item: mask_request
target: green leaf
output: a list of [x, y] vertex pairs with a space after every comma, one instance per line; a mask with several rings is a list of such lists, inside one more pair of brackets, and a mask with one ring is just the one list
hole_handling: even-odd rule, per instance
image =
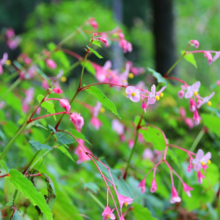
[[55, 148], [59, 150], [69, 158], [74, 162], [76, 161], [72, 158], [72, 157], [70, 153], [68, 151], [64, 146], [60, 146], [57, 148]]
[[71, 132], [75, 138], [84, 140], [85, 141], [89, 144], [91, 145], [91, 143], [85, 138], [84, 134], [81, 133], [74, 129], [71, 129]]
[[5, 134], [9, 136], [10, 137], [14, 137], [15, 133], [17, 132], [18, 128], [15, 123], [14, 123], [11, 121], [6, 121], [4, 126], [3, 127]]
[[149, 72], [151, 72], [153, 76], [157, 79], [158, 83], [165, 83], [167, 86], [168, 82], [161, 74], [150, 68], [147, 68]]
[[[101, 47], [100, 41], [97, 40], [93, 40], [92, 43], [93, 44], [97, 46]], [[90, 39], [90, 41], [91, 41], [91, 40]]]
[[134, 203], [133, 206], [133, 212], [136, 220], [157, 220], [157, 219], [153, 217], [151, 213], [147, 208], [142, 206], [142, 205]]
[[[96, 71], [92, 64], [90, 63], [92, 62], [86, 61], [85, 64], [85, 69], [90, 73], [95, 76]], [[82, 67], [84, 64], [84, 62], [81, 62]]]
[[[49, 101], [44, 101], [41, 105], [41, 107], [45, 108], [49, 113], [54, 114], [55, 112], [54, 105], [52, 101], [51, 100]], [[37, 99], [39, 103], [41, 102], [44, 97], [44, 96], [40, 94], [41, 95], [38, 95]], [[55, 115], [54, 116], [55, 118]]]
[[0, 128], [0, 137], [1, 137], [3, 141], [7, 141], [7, 140], [4, 134]]
[[11, 169], [9, 173], [10, 177], [6, 177], [14, 186], [28, 198], [29, 198], [31, 202], [34, 206], [38, 206], [41, 211], [45, 216], [48, 220], [53, 220], [53, 217], [51, 211], [48, 206], [44, 197], [40, 192], [38, 192], [30, 180], [29, 180], [21, 173], [14, 169]]
[[170, 156], [171, 160], [180, 168], [180, 164], [178, 160], [178, 158], [173, 151], [174, 150], [172, 150], [169, 148], [168, 147], [167, 155]]
[[[137, 126], [140, 120], [140, 116], [136, 116], [134, 120], [135, 125]], [[143, 118], [140, 125], [145, 125], [145, 122]]]
[[101, 90], [94, 86], [90, 86], [89, 88], [84, 91], [86, 91], [95, 97], [96, 97], [97, 100], [101, 103], [107, 108], [110, 110], [116, 115], [120, 118], [120, 117], [114, 104], [114, 103], [109, 100]]
[[216, 134], [216, 135], [220, 137], [220, 118], [214, 115], [204, 113], [202, 114], [201, 115], [203, 124], [211, 131]]
[[8, 173], [8, 169], [6, 164], [2, 159], [0, 162], [0, 167], [2, 167], [5, 171], [6, 172]]
[[84, 183], [83, 185], [84, 189], [88, 189], [95, 193], [97, 193], [99, 190], [99, 188], [95, 183], [91, 182], [87, 182], [89, 183]]
[[50, 150], [54, 149], [53, 148], [45, 144], [42, 144], [38, 141], [30, 141], [28, 142], [38, 150], [46, 149]]
[[56, 128], [54, 128], [50, 125], [48, 125], [49, 129], [55, 133], [53, 134], [57, 133], [55, 129]]
[[59, 145], [64, 145], [73, 143], [76, 141], [74, 139], [69, 137], [64, 133], [60, 133], [62, 132], [58, 133], [55, 134], [57, 138], [59, 143], [61, 144]]
[[34, 122], [31, 123], [37, 127], [40, 127], [46, 130], [48, 130], [48, 129], [39, 123], [38, 123], [34, 121]]
[[[190, 63], [197, 68], [197, 64], [195, 58], [194, 60], [194, 55], [192, 53], [188, 53], [184, 55], [184, 57], [186, 60], [186, 61]], [[185, 52], [186, 51], [181, 51], [182, 56]]]
[[164, 141], [163, 135], [160, 130], [156, 129], [158, 128], [150, 127], [150, 126], [145, 129], [147, 130], [140, 129], [140, 132], [143, 136], [145, 140], [145, 141], [150, 142], [152, 143], [154, 148], [157, 150], [164, 150], [166, 146], [165, 139]]
[[96, 55], [97, 57], [101, 59], [102, 58], [103, 58], [99, 53], [90, 47], [87, 46], [87, 47], [89, 50], [90, 51]]

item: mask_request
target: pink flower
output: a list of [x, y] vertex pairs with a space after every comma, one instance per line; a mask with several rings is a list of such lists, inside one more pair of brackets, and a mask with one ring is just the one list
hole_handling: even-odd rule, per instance
[[188, 196], [191, 197], [191, 195], [190, 191], [191, 191], [194, 189], [186, 184], [187, 183], [182, 182], [184, 191], [185, 191]]
[[2, 66], [4, 65], [8, 58], [8, 54], [6, 53], [5, 53], [4, 52], [3, 57], [0, 61], [0, 76], [3, 72], [3, 67]]
[[133, 139], [129, 139], [128, 144], [129, 148], [133, 148], [134, 144], [134, 140]]
[[70, 121], [72, 121], [73, 125], [77, 128], [81, 130], [84, 124], [84, 120], [82, 116], [80, 114], [76, 113], [72, 113], [71, 115], [70, 113]]
[[184, 122], [187, 124], [190, 129], [193, 128], [194, 124], [192, 119], [190, 118], [184, 118]]
[[112, 129], [114, 132], [115, 130], [117, 134], [122, 135], [124, 132], [124, 125], [119, 122], [118, 120], [114, 119], [112, 122]]
[[209, 51], [205, 51], [203, 52], [208, 61], [209, 66], [211, 64], [213, 60], [212, 59], [212, 55]]
[[145, 104], [143, 97], [142, 100], [143, 101], [141, 106], [142, 110], [143, 108], [145, 113], [146, 113], [147, 106], [146, 103]]
[[107, 48], [109, 45], [107, 39], [103, 37], [99, 37], [95, 38], [97, 39], [104, 43]]
[[198, 125], [200, 122], [201, 118], [198, 113], [197, 108], [194, 112], [193, 117], [193, 119], [195, 123], [195, 125]]
[[146, 148], [143, 153], [143, 159], [146, 159], [153, 160], [154, 156], [153, 152], [148, 148]]
[[49, 87], [49, 85], [46, 79], [43, 79], [41, 86], [45, 89], [47, 90]]
[[119, 34], [118, 32], [118, 36], [120, 39], [124, 39], [124, 35], [121, 31]]
[[195, 48], [198, 48], [199, 46], [199, 42], [196, 40], [192, 40], [190, 41], [191, 45], [195, 46]]
[[103, 220], [114, 219], [115, 219], [115, 216], [112, 212], [115, 210], [113, 209], [111, 210], [107, 205], [102, 214], [103, 218]]
[[64, 92], [58, 87], [54, 88], [53, 90], [56, 94], [60, 94]]
[[196, 96], [198, 94], [198, 90], [199, 90], [201, 84], [200, 81], [198, 81], [191, 86], [189, 86], [187, 87], [187, 91], [185, 95], [185, 98], [191, 98], [194, 94]]
[[119, 45], [123, 50], [124, 53], [131, 52], [132, 52], [132, 44], [124, 39], [120, 39], [119, 41]]
[[117, 194], [118, 199], [120, 208], [121, 211], [124, 203], [126, 207], [127, 205], [132, 203], [133, 201], [133, 199], [128, 197], [126, 197], [118, 193]]
[[64, 99], [59, 99], [60, 106], [65, 109], [66, 109], [66, 111], [68, 114], [71, 107], [68, 100]]
[[140, 183], [140, 184], [137, 186], [142, 188], [141, 189], [142, 194], [144, 194], [146, 190], [145, 183], [145, 177]]
[[134, 86], [129, 86], [126, 88], [127, 98], [128, 98], [132, 101], [134, 102], [138, 102], [140, 99], [140, 90], [135, 88]]
[[184, 97], [185, 93], [183, 90], [180, 90], [178, 93], [179, 98], [182, 99]]
[[127, 139], [126, 138], [125, 134], [121, 134], [120, 137], [120, 141], [123, 142]]
[[94, 18], [90, 18], [88, 21], [89, 24], [96, 30], [98, 28], [98, 24], [95, 20]]
[[102, 104], [101, 103], [97, 101], [96, 105], [93, 109], [93, 116], [96, 117], [97, 117], [100, 111]]
[[220, 80], [217, 80], [216, 84], [219, 86], [220, 86]]
[[29, 64], [30, 64], [32, 60], [28, 57], [25, 57], [24, 59], [24, 63], [28, 65]]
[[11, 38], [7, 40], [7, 44], [10, 49], [12, 50], [16, 49], [19, 44], [20, 44], [21, 40], [21, 38], [19, 37], [14, 37], [16, 38]]
[[190, 159], [190, 163], [188, 167], [187, 168], [187, 172], [191, 172], [191, 170], [193, 167], [192, 163], [191, 165], [191, 161]]
[[7, 29], [6, 33], [6, 37], [9, 38], [10, 38], [14, 37], [15, 33], [13, 28], [8, 28], [10, 29]]
[[94, 129], [99, 130], [100, 126], [102, 126], [102, 122], [97, 118], [96, 117], [92, 117], [91, 120], [91, 124], [96, 128]]
[[176, 188], [173, 186], [172, 185], [172, 189], [170, 203], [174, 204], [172, 203], [180, 202], [181, 200], [181, 199], [178, 195]]
[[162, 87], [157, 93], [156, 91], [156, 87], [157, 86], [153, 85], [152, 84], [151, 91], [149, 94], [148, 98], [147, 105], [152, 104], [153, 104], [157, 101], [155, 100], [159, 100], [160, 95], [163, 91], [164, 89], [165, 91], [166, 86]]
[[186, 114], [184, 107], [180, 107], [179, 111], [181, 116], [184, 118], [185, 118]]
[[203, 174], [199, 171], [197, 173], [198, 180], [197, 178], [198, 182], [199, 183], [201, 184], [203, 182], [203, 178], [205, 178]]
[[50, 59], [47, 59], [46, 62], [47, 66], [52, 69], [56, 69], [57, 65], [54, 60]]
[[191, 112], [194, 112], [196, 109], [196, 103], [195, 102], [191, 97], [189, 103], [190, 103], [190, 107], [189, 108]]
[[220, 51], [217, 51], [215, 55], [212, 60], [212, 62], [216, 61], [219, 57], [220, 55]]
[[204, 155], [204, 154], [203, 150], [199, 149], [196, 155], [195, 160], [194, 158], [192, 162], [194, 165], [194, 170], [197, 172], [206, 165], [211, 158], [211, 154], [212, 153], [208, 152]]
[[157, 186], [155, 178], [153, 178], [150, 191], [152, 192], [150, 193], [152, 193], [156, 192], [157, 188]]
[[206, 97], [204, 97], [202, 101], [200, 100], [199, 104], [197, 101], [197, 108], [200, 108], [203, 104], [208, 103], [210, 99], [214, 96], [215, 92], [212, 93], [212, 94]]
[[[79, 139], [78, 141], [81, 143], [76, 147], [75, 151], [74, 151], [77, 156], [79, 157], [77, 161], [77, 164], [79, 164], [86, 161], [90, 160], [90, 157], [82, 150], [84, 149], [86, 152], [91, 153], [91, 151], [87, 148], [84, 146], [84, 140]], [[83, 146], [83, 149], [82, 148]]]

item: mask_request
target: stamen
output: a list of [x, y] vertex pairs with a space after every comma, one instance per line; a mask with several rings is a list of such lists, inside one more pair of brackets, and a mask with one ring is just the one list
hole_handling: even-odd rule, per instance
[[134, 77], [134, 74], [133, 73], [129, 73], [128, 77], [131, 79], [135, 78]]
[[67, 80], [68, 79], [64, 76], [61, 77], [61, 82], [66, 82]]
[[201, 164], [203, 167], [205, 164], [205, 162], [202, 161]]
[[7, 65], [11, 65], [11, 61], [9, 60], [8, 60], [4, 63]]
[[196, 96], [199, 94], [195, 91], [194, 94]]
[[107, 215], [107, 219], [110, 219], [111, 216], [109, 215], [111, 214]]
[[128, 204], [129, 203], [124, 203], [127, 208]]
[[209, 160], [208, 159], [207, 164], [210, 164], [211, 162], [211, 160]]
[[159, 96], [155, 96], [155, 98], [157, 101], [161, 99], [160, 98]]
[[165, 95], [162, 93], [160, 93], [160, 97], [163, 97]]
[[137, 93], [133, 92], [130, 94], [134, 97], [136, 94]]
[[100, 113], [104, 113], [105, 112], [105, 108], [101, 107], [100, 112]]
[[207, 104], [209, 106], [213, 105], [212, 104], [211, 101], [208, 101]]

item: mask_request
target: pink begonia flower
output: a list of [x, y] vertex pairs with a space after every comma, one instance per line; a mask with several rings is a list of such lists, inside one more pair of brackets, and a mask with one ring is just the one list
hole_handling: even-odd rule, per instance
[[198, 180], [197, 178], [199, 184], [201, 184], [203, 182], [203, 178], [205, 178], [203, 174], [199, 171], [197, 173]]
[[154, 155], [152, 151], [148, 148], [146, 148], [143, 153], [143, 159], [148, 159], [152, 161], [154, 157]]
[[185, 93], [183, 90], [180, 90], [178, 93], [178, 97], [181, 99], [184, 97]]
[[121, 142], [123, 142], [127, 139], [126, 138], [125, 134], [121, 134], [120, 137]]
[[192, 40], [190, 41], [191, 45], [195, 46], [195, 48], [198, 48], [199, 46], [199, 42], [196, 40]]
[[104, 43], [107, 48], [109, 45], [107, 39], [103, 37], [99, 37], [95, 38], [97, 39]]
[[100, 130], [98, 129], [102, 126], [102, 122], [97, 118], [96, 117], [92, 117], [91, 119], [91, 123], [95, 128], [96, 130]]
[[132, 44], [124, 39], [120, 39], [119, 41], [119, 45], [123, 50], [124, 53], [131, 52], [132, 52], [132, 48], [133, 50], [132, 45]]
[[20, 44], [21, 40], [21, 38], [17, 36], [18, 37], [8, 39], [7, 42], [8, 47], [12, 50], [16, 49], [19, 44]]
[[52, 69], [56, 69], [57, 65], [54, 60], [50, 59], [47, 59], [46, 62], [47, 66]]
[[45, 89], [48, 90], [49, 89], [49, 85], [46, 79], [43, 79], [41, 86]]
[[128, 98], [132, 101], [134, 102], [138, 102], [140, 99], [140, 90], [135, 88], [134, 86], [129, 86], [126, 88], [127, 98]]
[[86, 161], [90, 160], [90, 158], [82, 149], [81, 145], [82, 145], [84, 150], [89, 153], [91, 153], [91, 151], [87, 148], [84, 146], [84, 140], [80, 139], [78, 140], [80, 143], [76, 148], [74, 152], [75, 152], [75, 154], [79, 157], [77, 161], [77, 164], [79, 164]]
[[156, 91], [156, 87], [157, 86], [153, 85], [152, 84], [151, 91], [149, 94], [148, 98], [147, 105], [152, 104], [154, 104], [156, 101], [156, 97], [159, 97], [161, 93], [165, 90], [166, 86], [162, 87], [157, 93]]
[[203, 100], [200, 100], [199, 104], [197, 101], [197, 108], [200, 108], [203, 104], [208, 103], [210, 99], [214, 96], [215, 92], [212, 93], [212, 94], [208, 96], [203, 98]]
[[203, 52], [208, 61], [209, 66], [212, 62], [214, 60], [212, 59], [212, 55], [209, 51], [205, 51]]
[[13, 28], [8, 28], [10, 29], [7, 29], [6, 33], [6, 37], [9, 38], [10, 38], [14, 37], [15, 33]]
[[189, 102], [190, 104], [189, 110], [192, 112], [194, 112], [196, 109], [196, 103], [195, 102], [191, 97]]
[[215, 55], [212, 60], [212, 62], [216, 61], [220, 56], [220, 51], [217, 51]]
[[103, 218], [103, 220], [114, 219], [115, 219], [115, 215], [112, 213], [114, 210], [115, 209], [110, 209], [107, 205], [102, 214]]
[[191, 191], [194, 189], [186, 184], [187, 183], [182, 182], [184, 191], [185, 191], [188, 196], [191, 197], [191, 195], [190, 191]]
[[24, 59], [24, 63], [28, 65], [29, 64], [30, 64], [32, 60], [28, 57], [25, 57]]
[[187, 88], [187, 91], [185, 95], [185, 98], [190, 98], [194, 95], [197, 95], [198, 94], [198, 90], [199, 90], [201, 84], [200, 81], [195, 82], [192, 86], [188, 86]]
[[125, 71], [119, 76], [119, 80], [118, 84], [124, 85], [127, 86], [128, 84], [128, 80], [127, 82], [129, 74], [129, 73], [132, 63], [130, 62], [126, 62], [125, 69]]
[[220, 80], [217, 80], [216, 84], [219, 86], [220, 86]]
[[8, 58], [8, 54], [6, 53], [5, 53], [4, 52], [3, 57], [0, 61], [0, 76], [3, 72], [3, 67], [2, 66], [4, 65]]
[[146, 190], [145, 183], [145, 178], [139, 183], [138, 187], [142, 188], [141, 189], [142, 194], [144, 194]]
[[130, 149], [133, 148], [134, 144], [134, 140], [133, 139], [129, 139], [128, 144], [128, 145]]
[[118, 120], [114, 119], [112, 122], [112, 129], [114, 132], [115, 130], [117, 134], [122, 135], [124, 132], [124, 125], [119, 122]]
[[99, 65], [93, 67], [96, 69], [96, 77], [99, 82], [104, 82], [106, 80], [109, 68], [110, 70], [112, 65], [111, 61], [108, 60], [108, 62], [107, 60], [103, 67], [97, 66]]
[[190, 118], [184, 118], [184, 122], [187, 124], [190, 129], [194, 127], [194, 124], [192, 119]]
[[184, 107], [180, 107], [179, 111], [181, 116], [184, 118], [185, 118], [186, 114], [185, 108]]
[[211, 158], [211, 154], [212, 153], [208, 152], [204, 155], [204, 154], [203, 150], [199, 149], [196, 155], [195, 160], [194, 158], [192, 162], [194, 165], [194, 170], [197, 172], [205, 166]]
[[93, 116], [96, 117], [97, 117], [100, 111], [102, 104], [101, 103], [97, 101], [96, 105], [93, 109]]
[[178, 195], [176, 188], [173, 186], [172, 185], [172, 189], [170, 203], [174, 204], [172, 203], [180, 202], [181, 200], [181, 199]]
[[120, 208], [121, 211], [124, 203], [126, 207], [127, 205], [132, 203], [133, 201], [133, 199], [129, 197], [126, 197], [118, 193], [117, 194], [118, 199]]
[[191, 160], [190, 163], [188, 167], [187, 168], [187, 172], [191, 172], [191, 170], [193, 167], [192, 163], [191, 165]]
[[68, 100], [64, 99], [59, 99], [60, 106], [65, 109], [66, 109], [66, 111], [68, 114], [71, 107]]
[[143, 108], [145, 113], [146, 113], [147, 106], [146, 103], [145, 104], [143, 97], [142, 100], [143, 101], [141, 106], [142, 110]]
[[37, 66], [35, 65], [31, 66], [27, 71], [27, 77], [28, 79], [32, 79], [36, 74], [37, 76]]
[[70, 113], [70, 121], [72, 121], [73, 125], [77, 128], [81, 130], [84, 124], [84, 120], [82, 116], [80, 114], [76, 113], [72, 113], [71, 115]]
[[198, 125], [200, 123], [201, 119], [201, 118], [198, 113], [197, 108], [194, 112], [193, 117], [193, 119], [195, 123], [195, 125]]
[[98, 24], [95, 20], [94, 18], [90, 18], [87, 22], [89, 24], [96, 30], [98, 28]]
[[156, 192], [157, 188], [157, 186], [155, 178], [153, 178], [150, 191], [152, 192], [150, 193], [152, 193]]
[[60, 94], [64, 92], [58, 87], [56, 88], [53, 89], [53, 90], [56, 94]]

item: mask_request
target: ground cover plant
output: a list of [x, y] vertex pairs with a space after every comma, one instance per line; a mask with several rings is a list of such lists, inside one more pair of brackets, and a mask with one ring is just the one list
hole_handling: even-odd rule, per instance
[[[0, 156], [1, 200], [1, 219], [156, 219], [174, 219], [183, 216], [188, 219], [218, 219], [219, 209], [219, 166], [218, 168], [220, 126], [219, 111], [219, 82], [217, 78], [211, 89], [190, 78], [186, 81], [171, 74], [179, 62], [188, 61], [188, 65], [196, 65], [196, 54], [204, 54], [203, 60], [210, 65], [219, 59], [220, 51], [204, 49], [196, 39], [185, 39], [185, 45], [179, 58], [163, 76], [151, 67], [138, 67], [127, 59], [122, 69], [113, 70], [111, 61], [107, 60], [103, 66], [91, 60], [95, 56], [100, 59], [104, 57], [98, 48], [108, 47], [115, 41], [124, 53], [132, 53], [132, 46], [121, 29], [116, 27], [107, 31], [101, 31], [95, 18], [89, 18], [58, 43], [48, 42], [40, 53], [22, 53], [12, 63], [8, 58], [8, 54], [4, 53], [0, 61], [0, 128], [1, 152]], [[15, 49], [22, 39], [15, 34], [14, 30], [10, 28], [2, 32], [9, 49]], [[85, 34], [88, 40], [80, 54], [65, 46], [76, 37], [83, 37]], [[193, 128], [198, 130], [196, 137], [189, 137]], [[69, 62], [74, 57], [74, 63]], [[165, 122], [162, 126], [161, 121]]]

